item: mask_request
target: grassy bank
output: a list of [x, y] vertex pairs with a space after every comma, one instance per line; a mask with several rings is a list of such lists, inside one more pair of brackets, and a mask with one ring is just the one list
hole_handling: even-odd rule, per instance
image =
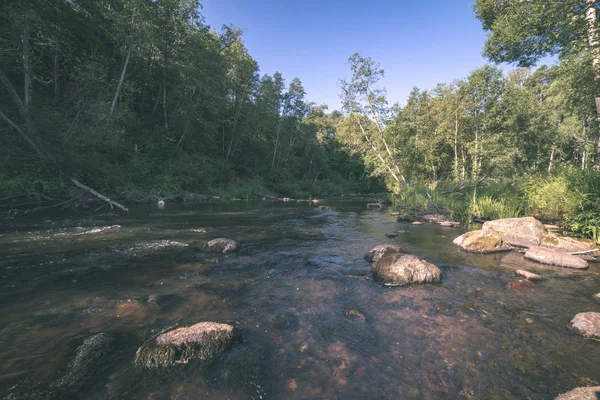
[[555, 223], [584, 236], [600, 241], [600, 178], [600, 174], [594, 171], [583, 171], [573, 168], [565, 168], [552, 174], [527, 175], [508, 179], [485, 179], [477, 185], [473, 182], [458, 183], [445, 181], [429, 184], [413, 185], [394, 198], [394, 206], [408, 213], [442, 213], [453, 219], [469, 222], [474, 218], [485, 220], [514, 217], [533, 216], [545, 222]]

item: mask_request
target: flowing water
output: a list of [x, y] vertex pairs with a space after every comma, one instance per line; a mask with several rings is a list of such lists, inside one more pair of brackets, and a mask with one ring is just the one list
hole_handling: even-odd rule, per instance
[[[268, 202], [190, 205], [168, 205], [163, 211], [149, 206], [133, 207], [129, 215], [107, 214], [83, 217], [76, 214], [51, 214], [1, 221], [0, 235], [0, 398], [173, 399], [338, 399], [368, 398], [381, 399], [516, 398], [547, 399], [578, 386], [597, 385], [600, 381], [600, 342], [585, 339], [568, 327], [577, 312], [600, 311], [591, 295], [600, 291], [600, 266], [593, 263], [588, 271], [564, 270], [526, 262], [519, 253], [473, 255], [460, 252], [451, 241], [465, 230], [428, 224], [415, 226], [395, 222], [388, 211], [367, 211], [365, 201], [330, 201], [335, 211], [318, 211], [307, 203], [278, 203]], [[239, 327], [244, 339], [208, 365], [197, 362], [151, 371], [131, 366], [138, 346], [155, 333], [169, 326], [204, 321], [226, 322]], [[381, 243], [395, 243], [442, 268], [442, 283], [385, 289], [373, 280], [363, 253]], [[93, 359], [94, 367], [77, 371], [76, 350], [88, 337], [104, 332], [113, 341], [109, 352]], [[224, 255], [201, 253], [185, 243], [227, 236], [243, 244], [239, 253]], [[507, 289], [518, 267], [539, 273], [549, 278], [531, 288]], [[409, 231], [391, 240], [383, 234], [400, 229]]]

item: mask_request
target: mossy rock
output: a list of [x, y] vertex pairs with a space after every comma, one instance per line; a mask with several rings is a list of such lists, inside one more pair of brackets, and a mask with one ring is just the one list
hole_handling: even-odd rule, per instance
[[193, 360], [210, 361], [219, 354], [229, 349], [233, 343], [241, 341], [241, 336], [237, 329], [230, 325], [212, 322], [201, 322], [194, 325], [183, 327], [175, 327], [169, 328], [148, 340], [138, 349], [134, 363], [136, 365], [148, 367], [161, 367], [187, 363]]
[[352, 307], [345, 309], [344, 314], [345, 316], [351, 319], [355, 319], [364, 322], [366, 321], [366, 318], [362, 312], [356, 308]]
[[488, 253], [511, 250], [509, 246], [505, 246], [501, 236], [495, 233], [489, 232], [484, 232], [481, 230], [468, 232], [456, 238], [453, 242], [455, 244], [465, 251], [475, 253]]

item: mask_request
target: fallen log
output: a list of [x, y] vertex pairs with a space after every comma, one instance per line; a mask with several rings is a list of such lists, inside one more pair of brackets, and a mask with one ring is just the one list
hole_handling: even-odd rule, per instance
[[125, 207], [119, 203], [114, 201], [103, 195], [91, 188], [81, 183], [75, 179], [71, 177], [71, 181], [78, 187], [89, 192], [90, 193], [111, 205], [111, 209], [114, 206], [124, 211], [128, 212], [129, 210]]

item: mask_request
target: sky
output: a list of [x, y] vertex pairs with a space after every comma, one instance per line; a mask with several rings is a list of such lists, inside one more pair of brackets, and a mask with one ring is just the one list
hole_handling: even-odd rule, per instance
[[[327, 104], [330, 111], [340, 108], [340, 80], [351, 76], [347, 60], [355, 51], [378, 62], [385, 71], [383, 86], [387, 88], [389, 104], [405, 102], [412, 88], [431, 89], [441, 82], [449, 82], [467, 75], [487, 62], [481, 54], [486, 36], [472, 9], [473, 0], [270, 0], [203, 0], [202, 14], [207, 24], [218, 30], [224, 24], [231, 24], [244, 30], [244, 41], [250, 53], [258, 63], [262, 75], [280, 71], [288, 84], [295, 77], [300, 78], [307, 93], [307, 99], [318, 104]], [[513, 68], [505, 65], [503, 69]]]

